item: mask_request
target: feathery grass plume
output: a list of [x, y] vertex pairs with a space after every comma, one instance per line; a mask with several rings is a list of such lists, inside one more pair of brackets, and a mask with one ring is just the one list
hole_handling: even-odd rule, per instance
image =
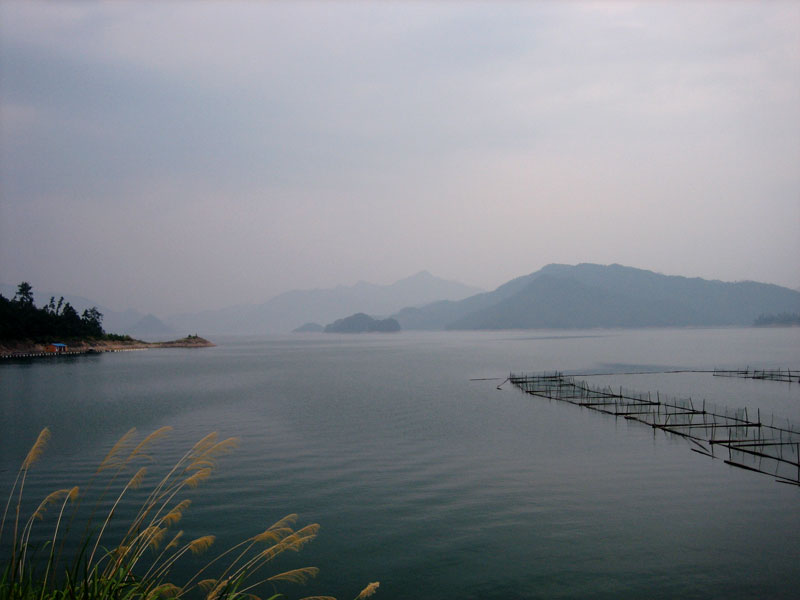
[[287, 515], [269, 527], [268, 530], [283, 528], [290, 526], [295, 524], [299, 516], [295, 513], [292, 513]]
[[170, 583], [164, 583], [155, 588], [146, 596], [146, 600], [154, 600], [161, 597], [172, 598], [177, 597], [180, 592], [180, 587]]
[[130, 489], [138, 489], [141, 485], [147, 472], [147, 467], [141, 467], [134, 475], [129, 481], [127, 487]]
[[317, 535], [320, 528], [319, 524], [311, 524], [302, 528], [282, 541], [286, 544], [286, 549], [288, 550], [297, 552], [306, 544], [316, 538]]
[[125, 463], [118, 461], [113, 461], [117, 456], [128, 444], [130, 440], [136, 433], [136, 428], [131, 428], [128, 432], [123, 435], [114, 445], [100, 464], [97, 470], [98, 473], [102, 471], [120, 466]]
[[207, 596], [207, 600], [217, 600], [226, 590], [230, 583], [228, 579], [223, 579], [225, 580], [220, 581]]
[[380, 584], [379, 582], [372, 582], [367, 585], [358, 595], [355, 600], [362, 600], [371, 596], [375, 594]]
[[208, 593], [217, 586], [218, 580], [209, 578], [198, 582], [197, 587], [202, 591]]
[[189, 543], [188, 547], [192, 554], [198, 555], [208, 549], [212, 545], [215, 540], [215, 535], [207, 535], [196, 539]]
[[270, 543], [274, 544], [293, 532], [292, 528], [287, 527], [283, 528], [266, 530], [252, 538], [253, 541], [259, 543]]
[[292, 513], [284, 517], [276, 522], [263, 532], [253, 537], [253, 541], [261, 543], [265, 542], [274, 543], [282, 539], [293, 532], [290, 526], [294, 524], [298, 518], [297, 514]]
[[309, 579], [317, 576], [319, 569], [315, 567], [305, 567], [303, 568], [295, 569], [274, 575], [268, 578], [267, 581], [286, 581], [294, 583], [303, 584]]
[[148, 547], [154, 550], [158, 549], [165, 536], [167, 531], [167, 527], [161, 528], [156, 527], [156, 531], [154, 531], [150, 538], [148, 542]]
[[29, 521], [36, 519], [41, 520], [43, 519], [43, 515], [46, 510], [48, 505], [53, 504], [71, 493], [72, 489], [61, 489], [50, 493], [45, 497], [31, 516]]
[[49, 428], [45, 427], [40, 433], [35, 443], [26, 457], [22, 465], [22, 469], [25, 470], [29, 469], [41, 456], [51, 436]]
[[163, 426], [150, 434], [139, 443], [130, 454], [126, 460], [126, 463], [138, 456], [145, 456], [142, 454], [145, 448], [164, 436], [174, 428], [167, 426]]
[[195, 444], [189, 452], [189, 456], [194, 457], [200, 456], [204, 452], [215, 444], [218, 438], [218, 432], [211, 432], [204, 437]]
[[181, 519], [184, 511], [191, 505], [191, 500], [186, 499], [177, 504], [172, 510], [163, 517], [162, 516], [161, 522], [168, 527], [173, 525]]
[[212, 469], [206, 467], [197, 471], [192, 475], [188, 477], [184, 480], [184, 484], [189, 487], [195, 489], [199, 484], [199, 483], [208, 478], [212, 474]]
[[166, 547], [165, 549], [169, 549], [178, 547], [179, 540], [181, 539], [184, 533], [181, 529], [174, 537]]
[[239, 439], [235, 437], [231, 437], [215, 443], [197, 456], [197, 458], [208, 459], [213, 459], [228, 453], [237, 447], [239, 443]]
[[219, 442], [215, 443], [200, 453], [194, 453], [190, 459], [189, 464], [185, 467], [184, 472], [206, 468], [214, 468], [216, 465], [216, 459], [221, 456], [230, 452], [239, 445], [239, 438], [231, 437]]
[[317, 576], [319, 569], [315, 567], [305, 567], [283, 572], [266, 578], [241, 590], [239, 590], [242, 594], [264, 583], [269, 582], [273, 584], [276, 582], [288, 582], [298, 584], [305, 584], [309, 579]]

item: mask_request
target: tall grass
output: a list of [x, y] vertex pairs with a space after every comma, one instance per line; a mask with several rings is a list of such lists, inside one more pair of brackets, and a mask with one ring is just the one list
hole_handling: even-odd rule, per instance
[[[183, 495], [212, 475], [219, 458], [237, 446], [237, 438], [219, 439], [218, 433], [210, 433], [187, 450], [167, 472], [147, 485], [148, 468], [139, 464], [150, 459], [148, 452], [155, 443], [172, 429], [164, 426], [137, 442], [135, 429], [130, 430], [109, 450], [83, 491], [76, 486], [53, 491], [25, 514], [24, 488], [29, 472], [43, 454], [50, 437], [48, 428], [43, 430], [22, 463], [8, 496], [0, 523], [0, 547], [9, 546], [10, 554], [4, 561], [0, 584], [0, 600], [87, 600], [111, 598], [122, 600], [155, 600], [159, 598], [256, 599], [266, 591], [270, 600], [285, 597], [277, 590], [285, 583], [301, 584], [318, 575], [317, 567], [303, 567], [270, 574], [269, 564], [285, 552], [297, 552], [316, 537], [320, 525], [312, 524], [295, 529], [297, 515], [290, 514], [205, 562], [181, 582], [176, 582], [176, 566], [186, 557], [205, 553], [215, 542], [214, 534], [185, 540], [182, 531], [173, 530], [192, 502]], [[377, 581], [365, 587], [356, 599], [369, 598], [378, 587]], [[83, 531], [76, 540], [66, 538], [75, 527]], [[310, 596], [303, 600], [331, 600], [330, 596]], [[33, 536], [36, 525], [46, 528]]]

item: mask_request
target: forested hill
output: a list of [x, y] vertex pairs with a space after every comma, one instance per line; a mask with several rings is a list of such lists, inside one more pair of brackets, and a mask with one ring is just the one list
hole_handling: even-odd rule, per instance
[[393, 315], [404, 329], [506, 329], [616, 327], [752, 325], [761, 314], [800, 313], [800, 292], [775, 285], [752, 282], [725, 282], [658, 274], [650, 271], [617, 265], [578, 264], [573, 266], [552, 264], [530, 275], [517, 278], [488, 293], [475, 295], [459, 302], [440, 302], [414, 309], [410, 308]]
[[11, 340], [51, 341], [69, 339], [105, 339], [122, 337], [106, 334], [101, 326], [103, 315], [94, 307], [84, 310], [81, 315], [62, 297], [57, 302], [53, 296], [48, 303], [40, 308], [35, 305], [33, 291], [29, 283], [25, 282], [18, 285], [17, 294], [10, 300], [0, 294], [0, 340]]

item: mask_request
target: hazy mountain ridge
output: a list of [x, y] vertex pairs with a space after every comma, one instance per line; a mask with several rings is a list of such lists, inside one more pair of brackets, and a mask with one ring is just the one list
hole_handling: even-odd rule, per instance
[[473, 295], [481, 289], [433, 276], [426, 270], [388, 285], [379, 285], [361, 281], [351, 286], [340, 286], [328, 289], [294, 290], [283, 293], [259, 305], [249, 305], [189, 314], [173, 315], [166, 320], [171, 327], [180, 330], [202, 331], [207, 334], [220, 333], [286, 333], [306, 322], [329, 323], [345, 315], [360, 312], [376, 315], [387, 315], [409, 306], [418, 306], [444, 299], [460, 300]]
[[498, 329], [687, 326], [751, 325], [760, 314], [800, 311], [800, 293], [777, 285], [752, 282], [726, 282], [666, 275], [616, 264], [608, 266], [584, 263], [575, 266], [558, 264], [547, 265], [538, 271], [512, 280], [493, 291], [468, 298], [460, 302], [437, 303], [414, 309], [404, 309], [393, 315], [404, 329]]
[[[175, 331], [244, 334], [285, 333], [307, 322], [330, 323], [345, 315], [363, 312], [378, 317], [391, 316], [406, 330], [559, 328], [752, 325], [761, 314], [800, 313], [800, 292], [776, 285], [749, 281], [729, 282], [662, 274], [626, 266], [583, 263], [578, 265], [550, 264], [535, 272], [511, 280], [492, 291], [476, 293], [477, 288], [437, 278], [425, 271], [385, 286], [363, 282], [327, 289], [288, 291], [258, 305], [244, 305], [169, 317], [163, 320], [133, 310], [113, 311], [84, 297], [64, 294], [64, 298], [80, 312], [95, 305], [104, 314], [103, 327], [108, 332], [134, 334], [163, 334]], [[36, 304], [42, 306], [56, 293], [34, 289]], [[10, 299], [16, 292], [16, 286], [0, 283], [0, 293]]]

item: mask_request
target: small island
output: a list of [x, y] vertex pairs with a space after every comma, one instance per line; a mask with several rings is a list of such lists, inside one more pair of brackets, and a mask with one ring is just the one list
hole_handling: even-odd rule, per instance
[[793, 313], [785, 312], [778, 314], [762, 314], [755, 320], [754, 325], [756, 327], [796, 327], [800, 326], [800, 313]]
[[147, 342], [124, 335], [106, 333], [102, 327], [102, 313], [95, 307], [86, 310], [80, 315], [63, 297], [57, 301], [53, 298], [43, 307], [35, 307], [32, 286], [26, 282], [21, 282], [14, 297], [10, 300], [0, 295], [0, 356], [6, 358], [87, 354], [156, 348], [190, 348], [213, 347], [213, 343], [195, 334], [181, 339], [163, 342]]
[[291, 333], [318, 333], [324, 331], [324, 327], [318, 323], [312, 322], [308, 322], [294, 329]]
[[381, 320], [375, 319], [364, 313], [357, 313], [348, 317], [337, 320], [333, 323], [328, 325], [324, 328], [324, 333], [358, 333], [381, 332], [387, 333], [400, 331], [400, 326], [397, 320], [390, 318]]

